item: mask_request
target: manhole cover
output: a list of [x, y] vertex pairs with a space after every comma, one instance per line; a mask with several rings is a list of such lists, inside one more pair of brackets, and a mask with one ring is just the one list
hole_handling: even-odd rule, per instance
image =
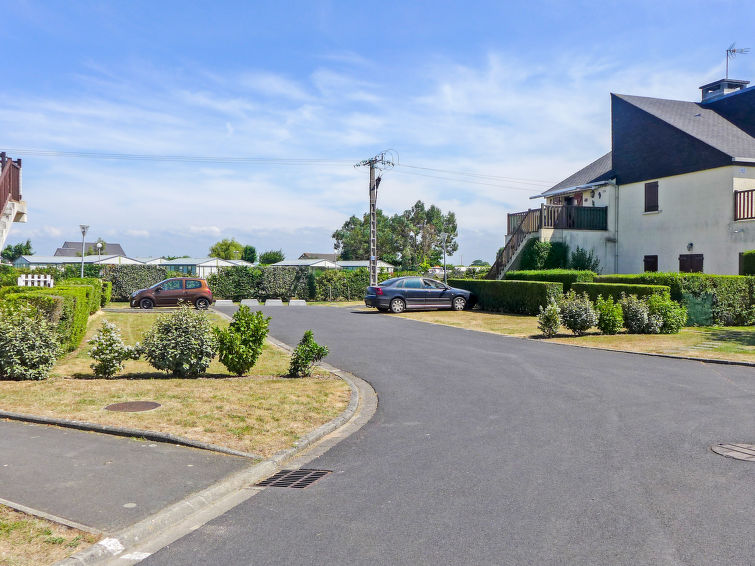
[[105, 407], [106, 410], [120, 412], [139, 412], [152, 410], [161, 406], [159, 403], [147, 401], [134, 401], [132, 402], [124, 402], [112, 404]]
[[723, 456], [746, 461], [755, 462], [755, 445], [749, 444], [716, 444], [711, 446], [712, 451]]
[[258, 486], [283, 487], [302, 489], [307, 487], [313, 483], [331, 472], [327, 470], [304, 469], [292, 470], [280, 470], [274, 475], [256, 484]]

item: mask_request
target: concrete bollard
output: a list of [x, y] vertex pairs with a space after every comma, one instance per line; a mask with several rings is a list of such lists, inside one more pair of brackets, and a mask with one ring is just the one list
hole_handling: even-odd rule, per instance
[[289, 306], [306, 306], [306, 302], [305, 300], [297, 299], [291, 299], [289, 302]]
[[226, 300], [220, 299], [215, 301], [215, 306], [233, 306], [233, 301], [231, 300]]
[[242, 299], [240, 304], [243, 306], [247, 306], [250, 307], [255, 306], [259, 306], [259, 301], [256, 299]]
[[283, 304], [282, 299], [278, 298], [279, 299], [267, 299], [264, 304], [264, 306], [282, 306]]

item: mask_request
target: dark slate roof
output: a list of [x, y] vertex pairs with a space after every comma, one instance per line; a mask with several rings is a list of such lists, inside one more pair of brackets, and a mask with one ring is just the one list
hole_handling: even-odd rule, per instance
[[626, 95], [615, 95], [619, 98], [656, 117], [712, 147], [732, 157], [740, 157], [755, 158], [755, 139], [737, 126], [712, 109], [710, 105], [704, 105], [699, 103]]
[[[62, 244], [64, 245], [55, 251], [54, 256], [75, 257], [79, 254], [81, 254], [82, 244], [81, 242], [66, 241]], [[120, 244], [112, 243], [105, 243], [105, 247], [101, 253], [111, 256], [115, 255], [122, 256], [126, 256], [125, 252]], [[87, 251], [91, 251], [95, 254], [97, 253], [96, 242], [88, 242], [84, 244]]]
[[605, 181], [613, 178], [612, 161], [612, 152], [609, 152], [585, 167], [562, 181], [542, 194], [545, 195], [564, 189], [600, 181]]
[[301, 255], [298, 259], [302, 260], [317, 259], [323, 259], [328, 261], [335, 262], [338, 258], [338, 254], [334, 253], [316, 253], [306, 252]]

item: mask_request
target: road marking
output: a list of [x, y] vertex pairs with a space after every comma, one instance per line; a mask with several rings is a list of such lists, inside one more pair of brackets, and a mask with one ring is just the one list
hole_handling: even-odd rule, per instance
[[106, 538], [97, 543], [103, 547], [109, 552], [114, 555], [121, 553], [125, 548], [119, 540], [115, 538]]

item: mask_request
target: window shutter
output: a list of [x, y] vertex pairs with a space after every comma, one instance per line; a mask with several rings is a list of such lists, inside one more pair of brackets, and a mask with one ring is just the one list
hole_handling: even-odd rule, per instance
[[658, 203], [658, 182], [645, 183], [645, 212], [651, 212], [659, 210]]
[[644, 272], [658, 272], [658, 255], [645, 255], [644, 258]]
[[683, 254], [679, 256], [679, 272], [696, 273], [702, 273], [703, 271], [704, 258], [703, 254]]

